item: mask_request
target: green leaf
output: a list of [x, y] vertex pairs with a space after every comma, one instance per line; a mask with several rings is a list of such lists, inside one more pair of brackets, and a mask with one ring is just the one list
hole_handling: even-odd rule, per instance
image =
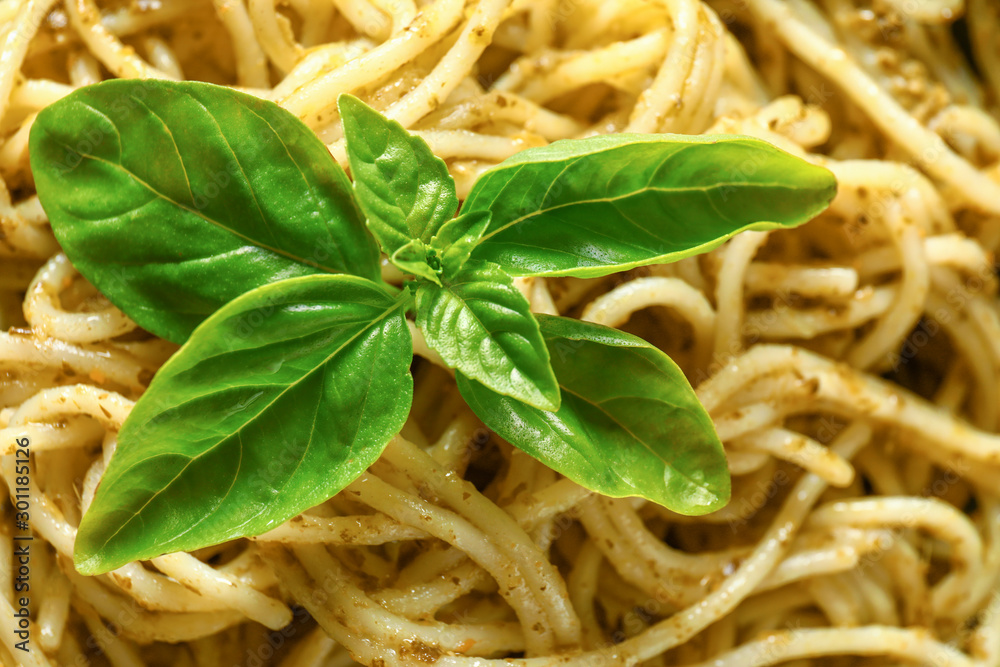
[[80, 89], [41, 111], [30, 134], [31, 165], [39, 195], [57, 238], [76, 268], [143, 328], [176, 342], [183, 342], [197, 325], [224, 304], [255, 287], [291, 277], [321, 273], [350, 273], [379, 281], [378, 252], [353, 201], [350, 183], [321, 141], [296, 118], [273, 103], [208, 83], [114, 80]]
[[465, 264], [488, 226], [491, 218], [491, 213], [487, 211], [474, 211], [460, 216], [445, 223], [431, 241], [430, 247], [441, 252], [441, 262], [445, 273], [450, 276], [456, 275]]
[[680, 370], [663, 352], [636, 337], [610, 328], [559, 317], [537, 315], [561, 390], [562, 404], [557, 412], [546, 412], [497, 393], [458, 373], [458, 388], [476, 415], [488, 426], [512, 444], [585, 487], [612, 497], [640, 496], [689, 516], [720, 510], [730, 498], [730, 480], [724, 451], [710, 419]]
[[454, 183], [444, 162], [435, 156], [423, 140], [408, 133], [398, 122], [389, 120], [352, 95], [340, 95], [339, 108], [344, 124], [347, 152], [358, 203], [366, 215], [369, 228], [378, 240], [387, 255], [392, 256], [398, 249], [415, 238], [428, 244], [441, 225], [454, 217], [458, 204]]
[[298, 513], [331, 497], [369, 467], [405, 421], [412, 399], [412, 345], [404, 316], [406, 299], [396, 300], [375, 283], [357, 277], [320, 275], [303, 277], [259, 288], [226, 305], [197, 328], [186, 345], [160, 369], [122, 427], [117, 448], [77, 535], [74, 559], [77, 570], [90, 575], [111, 570], [131, 561], [203, 547], [238, 537], [263, 533]]
[[394, 252], [390, 259], [392, 263], [406, 273], [424, 278], [438, 285], [442, 285], [440, 277], [442, 272], [440, 259], [436, 257], [436, 252], [418, 239], [414, 239]]
[[437, 351], [448, 365], [477, 380], [497, 392], [545, 410], [557, 409], [560, 401], [559, 390], [549, 362], [549, 355], [527, 301], [506, 274], [495, 265], [479, 262], [469, 262], [461, 273], [442, 287], [426, 283], [419, 285], [416, 298], [416, 323], [430, 346]]
[[739, 232], [750, 229], [764, 230], [801, 225], [825, 209], [836, 193], [836, 183], [832, 173], [754, 138], [726, 136], [633, 135], [621, 134], [566, 141], [520, 152], [479, 177], [463, 207], [463, 212], [491, 210], [493, 219], [472, 257], [500, 264], [511, 275], [565, 275], [595, 277], [651, 263], [670, 262], [709, 250]]

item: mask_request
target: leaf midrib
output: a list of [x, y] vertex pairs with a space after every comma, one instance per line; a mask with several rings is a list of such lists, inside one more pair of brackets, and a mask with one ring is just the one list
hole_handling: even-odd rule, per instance
[[[580, 199], [546, 208], [541, 208], [521, 216], [499, 227], [481, 238], [480, 243], [485, 242], [492, 237], [525, 220], [547, 214], [564, 208], [601, 203], [614, 203], [647, 192], [672, 193], [697, 192], [707, 193], [720, 188], [733, 186], [735, 184], [728, 182], [720, 182], [709, 186], [669, 187], [643, 187], [612, 197], [603, 197], [587, 199]], [[765, 183], [759, 182], [753, 183], [739, 182], [739, 187], [746, 188], [788, 188], [787, 183]]]
[[[662, 461], [668, 467], [687, 480], [692, 485], [703, 489], [715, 496], [719, 496], [705, 483], [698, 483], [674, 465], [674, 459], [668, 460], [655, 451], [645, 440], [636, 435], [631, 429], [617, 419], [602, 406], [604, 402], [596, 403], [588, 398], [574, 391], [561, 382], [559, 382], [560, 390], [564, 391], [591, 406], [617, 425], [632, 438], [639, 443], [657, 459]], [[628, 397], [618, 396], [614, 400], [629, 398], [636, 398], [646, 400], [656, 400], [662, 403], [668, 403], [661, 399], [651, 399], [647, 396], [632, 396]], [[673, 405], [677, 409], [683, 410], [684, 408], [678, 405]]]
[[[337, 274], [341, 272], [303, 258], [282, 249], [274, 247], [248, 236], [181, 203], [160, 192], [121, 164], [110, 160], [87, 153], [77, 151], [67, 144], [53, 137], [53, 141], [68, 150], [75, 152], [84, 158], [99, 162], [119, 170], [160, 199], [188, 213], [200, 218], [208, 223], [241, 239], [252, 245], [259, 247], [296, 262], [322, 271], [331, 274]], [[147, 205], [149, 201], [142, 205]]]
[[[533, 378], [533, 374], [516, 362], [513, 356], [496, 338], [495, 333], [511, 333], [519, 336], [528, 343], [530, 348], [535, 349], [529, 340], [522, 332], [510, 330], [493, 331], [486, 325], [475, 311], [468, 304], [479, 301], [504, 308], [506, 310], [510, 310], [506, 305], [481, 297], [474, 297], [466, 298], [455, 292], [454, 287], [465, 285], [474, 285], [481, 282], [490, 282], [486, 280], [467, 280], [456, 284], [443, 286], [441, 291], [447, 291], [463, 306], [486, 334], [483, 338], [487, 338], [502, 351], [504, 355], [510, 362], [511, 366], [519, 371], [526, 378]], [[544, 396], [536, 381], [532, 379], [531, 383], [539, 394]], [[510, 285], [511, 290], [516, 290], [516, 286]], [[517, 311], [512, 311], [516, 315], [521, 316]], [[477, 360], [482, 364], [477, 355]]]
[[[282, 487], [283, 490], [287, 488], [295, 474], [300, 468], [314, 442], [314, 436], [316, 429], [316, 424], [322, 404], [323, 391], [321, 390], [316, 393], [317, 399], [315, 408], [313, 411], [313, 419], [306, 445], [294, 468], [289, 474]], [[286, 388], [282, 393], [283, 394], [310, 376], [317, 370], [324, 366], [340, 351], [349, 345], [365, 332], [371, 330], [370, 326], [360, 331], [354, 336], [343, 344], [340, 348], [310, 372], [302, 376], [302, 378]], [[222, 504], [221, 503], [210, 513], [170, 540], [164, 543], [165, 546], [174, 543], [206, 521], [218, 511]], [[368, 378], [368, 383], [369, 391], [365, 392], [363, 403], [360, 413], [364, 414], [364, 406], [368, 401], [371, 394], [370, 390], [374, 375], [369, 373]], [[241, 463], [243, 450], [242, 439], [242, 426], [234, 433], [240, 438], [240, 445]], [[353, 436], [351, 439], [352, 443], [357, 439], [357, 435], [361, 428], [361, 420], [359, 419]], [[240, 525], [232, 527], [235, 532], [257, 517], [250, 517]], [[385, 319], [393, 309], [387, 310], [386, 315], [371, 321], [372, 325]], [[259, 417], [271, 404], [268, 405], [244, 425], [245, 426]], [[237, 469], [237, 474], [234, 478], [233, 483], [234, 485], [240, 469]], [[327, 378], [324, 377], [320, 380], [325, 384]], [[281, 395], [279, 395], [272, 403], [276, 402]], [[382, 336], [380, 336], [380, 343], [379, 347], [381, 350], [381, 342]], [[378, 357], [377, 352], [373, 357]], [[230, 491], [233, 485], [231, 483]], [[228, 497], [228, 490], [226, 496]]]

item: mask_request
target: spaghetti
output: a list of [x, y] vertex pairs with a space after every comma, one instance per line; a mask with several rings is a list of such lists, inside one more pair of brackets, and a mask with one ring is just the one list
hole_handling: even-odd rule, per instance
[[[1000, 244], [999, 5], [989, 0], [176, 0], [0, 0], [0, 474], [13, 495], [16, 438], [32, 442], [32, 651], [16, 650], [13, 501], [4, 499], [0, 533], [0, 663], [12, 665], [334, 666], [651, 665], [1000, 665], [1000, 317], [994, 256]], [[350, 91], [424, 138], [447, 163], [463, 197], [480, 174], [515, 152], [559, 139], [615, 132], [730, 133], [756, 136], [834, 171], [841, 189], [830, 210], [796, 231], [745, 233], [707, 255], [597, 279], [518, 279], [535, 312], [567, 315], [633, 331], [669, 352], [690, 378], [726, 446], [735, 491], [728, 508], [692, 519], [639, 500], [602, 498], [563, 478], [485, 430], [461, 401], [451, 376], [415, 331], [415, 395], [410, 420], [374, 466], [339, 495], [263, 535], [83, 578], [72, 567], [73, 539], [131, 407], [175, 346], [144, 333], [79, 276], [59, 250], [33, 189], [27, 154], [29, 128], [38, 111], [75, 89], [111, 77], [189, 78], [228, 85], [277, 102], [307, 123], [346, 164], [335, 99]]]

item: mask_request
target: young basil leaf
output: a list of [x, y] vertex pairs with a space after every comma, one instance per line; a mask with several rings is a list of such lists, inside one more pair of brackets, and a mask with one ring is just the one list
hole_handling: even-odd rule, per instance
[[441, 253], [441, 262], [445, 273], [450, 276], [456, 275], [468, 260], [477, 243], [488, 226], [492, 215], [489, 211], [473, 211], [453, 219], [444, 224], [431, 241], [430, 246]]
[[172, 341], [183, 342], [201, 321], [234, 298], [258, 286], [295, 276], [343, 272], [379, 280], [378, 252], [352, 199], [350, 182], [319, 139], [294, 116], [272, 103], [216, 85], [188, 82], [114, 80], [79, 89], [41, 111], [30, 134], [30, 159], [38, 193], [56, 236], [75, 267], [142, 327]]
[[434, 155], [423, 140], [408, 133], [399, 123], [389, 120], [352, 95], [340, 95], [339, 106], [344, 125], [347, 153], [358, 203], [367, 217], [368, 225], [387, 255], [392, 256], [394, 252], [414, 238], [428, 243], [441, 225], [453, 218], [458, 207], [454, 182], [442, 160]]
[[353, 276], [318, 275], [298, 278], [258, 288], [223, 307], [195, 330], [187, 344], [160, 369], [122, 427], [117, 449], [78, 531], [73, 562], [84, 575], [108, 571], [128, 562], [177, 551], [192, 550], [242, 536], [259, 534], [336, 493], [363, 472], [380, 454], [388, 440], [402, 427], [412, 400], [412, 343], [404, 317], [406, 299], [395, 299], [375, 283]]
[[416, 299], [416, 322], [430, 347], [437, 351], [448, 365], [477, 380], [500, 394], [513, 397], [543, 410], [557, 410], [560, 400], [559, 390], [549, 362], [549, 356], [528, 302], [506, 274], [494, 265], [481, 262], [468, 262], [460, 274], [441, 287], [425, 282], [418, 287]]
[[724, 451], [710, 419], [680, 370], [663, 352], [636, 337], [610, 328], [559, 317], [537, 315], [561, 390], [562, 404], [557, 412], [546, 412], [499, 394], [459, 373], [457, 387], [476, 415], [505, 439], [567, 477], [599, 493], [614, 497], [640, 496], [687, 515], [707, 514], [724, 506], [730, 497], [730, 480]]
[[489, 210], [494, 215], [472, 257], [497, 263], [513, 276], [546, 275], [599, 276], [646, 264], [670, 262], [709, 250], [741, 231], [795, 226], [807, 221], [825, 209], [836, 193], [836, 181], [830, 171], [792, 156], [763, 141], [747, 137], [622, 134], [559, 142], [519, 153], [482, 175], [463, 206], [463, 212]]
[[440, 259], [436, 256], [436, 252], [418, 239], [414, 239], [394, 252], [390, 258], [391, 262], [404, 272], [410, 274], [424, 278], [438, 285], [442, 285], [440, 277], [442, 271]]

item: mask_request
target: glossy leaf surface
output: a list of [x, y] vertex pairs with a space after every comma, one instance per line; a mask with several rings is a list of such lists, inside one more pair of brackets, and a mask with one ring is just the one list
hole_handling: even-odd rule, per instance
[[413, 348], [403, 313], [405, 305], [371, 282], [355, 276], [307, 276], [253, 290], [222, 308], [195, 331], [186, 345], [163, 366], [122, 427], [118, 447], [80, 526], [74, 554], [76, 569], [85, 574], [105, 572], [131, 561], [177, 551], [189, 551], [242, 536], [260, 534], [308, 508], [322, 502], [351, 482], [379, 456], [387, 442], [402, 426], [411, 405], [412, 381], [409, 372]]
[[455, 185], [444, 162], [434, 155], [422, 139], [409, 133], [398, 123], [386, 118], [351, 95], [342, 95], [338, 103], [344, 124], [347, 152], [358, 203], [366, 215], [369, 228], [379, 241], [386, 254], [390, 256], [414, 238], [428, 244], [441, 225], [453, 218], [458, 207]]
[[790, 155], [765, 142], [747, 137], [621, 134], [566, 141], [520, 152], [479, 177], [463, 207], [463, 213], [490, 210], [493, 218], [472, 257], [500, 264], [510, 275], [565, 275], [595, 277], [642, 265], [669, 262], [709, 250], [743, 230], [789, 227], [804, 223], [825, 209], [836, 193], [836, 182], [831, 172]]
[[559, 390], [549, 362], [548, 353], [527, 301], [508, 276], [496, 266], [480, 262], [469, 262], [461, 273], [442, 287], [431, 284], [421, 284], [417, 292], [416, 323], [430, 346], [437, 351], [448, 365], [477, 380], [500, 394], [513, 397], [542, 409], [556, 409], [559, 404]]
[[439, 251], [443, 268], [449, 276], [457, 274], [469, 259], [479, 240], [489, 224], [491, 214], [487, 211], [475, 211], [458, 217], [445, 223], [431, 241], [431, 247]]
[[459, 373], [457, 378], [460, 391], [479, 419], [505, 439], [584, 487], [612, 497], [641, 496], [684, 514], [699, 515], [722, 508], [730, 497], [730, 481], [725, 455], [711, 421], [681, 371], [664, 353], [635, 336], [602, 326], [559, 317], [537, 315], [560, 387], [563, 405], [555, 412], [547, 412], [498, 394]]
[[218, 86], [189, 82], [114, 80], [80, 89], [42, 110], [30, 135], [30, 157], [38, 192], [56, 236], [75, 267], [120, 308], [147, 330], [176, 342], [183, 342], [197, 325], [223, 305], [251, 289], [283, 279], [318, 273], [348, 273], [379, 280], [378, 251], [352, 198], [351, 185], [322, 142], [296, 118], [273, 103]]

